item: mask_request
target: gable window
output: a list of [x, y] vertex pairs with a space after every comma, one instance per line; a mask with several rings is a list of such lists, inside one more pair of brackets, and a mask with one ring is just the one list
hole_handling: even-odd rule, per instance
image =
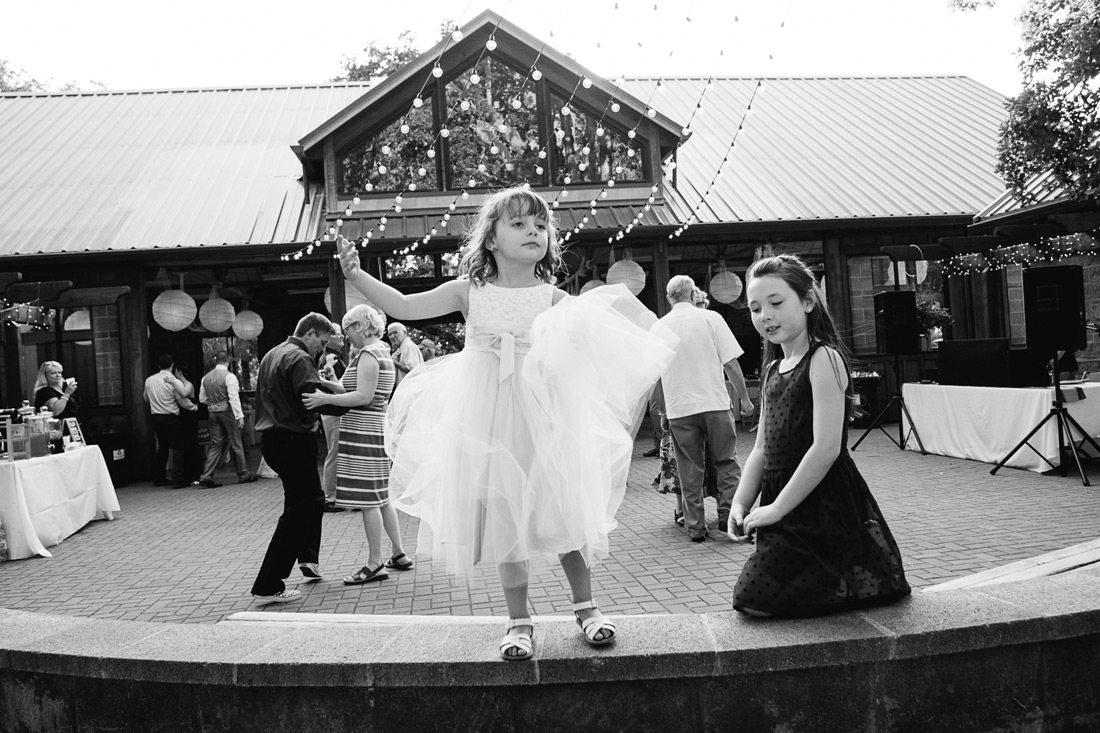
[[643, 148], [637, 138], [631, 139], [626, 135], [609, 129], [597, 118], [556, 95], [551, 95], [552, 142], [551, 149], [554, 185], [564, 185], [567, 177], [570, 183], [600, 182], [608, 180], [631, 181], [644, 179]]
[[525, 76], [494, 57], [485, 57], [473, 67], [446, 84], [449, 135], [450, 179], [454, 188], [496, 187], [524, 181], [544, 186], [546, 178], [538, 163], [540, 150], [537, 97], [533, 83]]
[[[425, 97], [421, 106], [412, 108], [408, 114], [396, 120], [342, 157], [340, 161], [340, 194], [350, 196], [371, 191], [392, 192], [405, 190], [412, 183], [416, 190], [439, 190], [432, 150], [434, 139], [431, 96]], [[408, 126], [408, 132], [401, 131], [403, 124]]]

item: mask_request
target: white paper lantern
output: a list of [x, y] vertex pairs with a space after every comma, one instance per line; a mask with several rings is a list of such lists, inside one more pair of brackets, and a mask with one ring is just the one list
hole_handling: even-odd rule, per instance
[[[349, 283], [345, 281], [345, 299], [346, 307], [344, 311], [345, 313], [357, 305], [362, 304], [366, 304], [375, 307], [373, 303], [366, 298], [359, 290]], [[333, 310], [331, 299], [331, 288], [326, 288], [324, 295], [324, 303], [326, 311], [332, 316]]]
[[580, 292], [582, 294], [589, 291], [607, 284], [603, 281], [598, 279], [593, 279], [588, 281], [585, 285], [581, 287]]
[[194, 320], [197, 310], [196, 304], [192, 297], [182, 290], [171, 289], [163, 292], [155, 299], [152, 305], [152, 312], [154, 320], [164, 329], [175, 332], [180, 331], [188, 327]]
[[263, 321], [260, 315], [250, 310], [244, 310], [236, 314], [232, 328], [235, 335], [239, 338], [251, 340], [258, 337], [263, 329]]
[[736, 300], [741, 294], [743, 290], [743, 284], [738, 275], [725, 269], [725, 263], [720, 261], [718, 273], [714, 275], [710, 282], [709, 292], [712, 298], [718, 302], [728, 304]]
[[625, 258], [612, 264], [607, 273], [607, 284], [623, 284], [633, 295], [637, 295], [644, 289], [646, 278], [644, 269], [630, 258]]
[[214, 333], [221, 333], [227, 330], [233, 325], [235, 318], [235, 311], [232, 304], [218, 296], [216, 288], [212, 288], [210, 298], [199, 308], [199, 319], [204, 328]]

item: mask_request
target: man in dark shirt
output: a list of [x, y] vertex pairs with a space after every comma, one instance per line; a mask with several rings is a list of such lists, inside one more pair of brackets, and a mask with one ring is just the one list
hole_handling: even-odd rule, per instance
[[296, 559], [306, 579], [320, 579], [319, 556], [324, 498], [317, 466], [318, 458], [317, 444], [314, 434], [315, 414], [305, 408], [301, 396], [318, 390], [329, 391], [321, 382], [315, 360], [324, 348], [334, 330], [332, 323], [319, 313], [309, 313], [298, 322], [294, 335], [267, 353], [261, 361], [257, 378], [255, 428], [262, 433], [261, 450], [265, 461], [281, 478], [284, 494], [284, 508], [251, 591], [254, 596], [268, 602], [287, 602], [301, 598], [300, 590], [286, 588], [284, 581], [289, 575]]

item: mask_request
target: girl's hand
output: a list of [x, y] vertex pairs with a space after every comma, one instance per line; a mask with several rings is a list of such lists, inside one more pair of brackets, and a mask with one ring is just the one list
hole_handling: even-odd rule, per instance
[[302, 400], [305, 407], [309, 410], [315, 410], [329, 402], [329, 395], [328, 395], [318, 390], [312, 393], [303, 395]]
[[738, 504], [734, 504], [731, 508], [731, 512], [728, 519], [727, 536], [732, 540], [739, 543], [747, 543], [751, 541], [749, 536], [744, 527], [744, 523], [746, 514], [746, 509], [742, 506]]
[[757, 508], [748, 514], [744, 521], [744, 530], [746, 535], [750, 534], [759, 528], [773, 525], [780, 521], [783, 517], [773, 505], [766, 506]]
[[360, 272], [360, 259], [356, 245], [341, 235], [338, 235], [336, 241], [341, 267], [346, 277], [350, 278]]

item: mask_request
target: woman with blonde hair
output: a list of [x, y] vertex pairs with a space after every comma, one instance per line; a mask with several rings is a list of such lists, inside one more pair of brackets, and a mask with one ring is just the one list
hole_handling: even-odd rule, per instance
[[[390, 461], [384, 449], [383, 426], [390, 395], [394, 387], [395, 369], [388, 346], [380, 340], [385, 332], [385, 316], [370, 305], [360, 303], [347, 312], [342, 321], [342, 329], [351, 347], [351, 361], [341, 380], [326, 382], [334, 394], [318, 392], [302, 397], [305, 405], [310, 411], [326, 405], [348, 409], [340, 418], [336, 497], [336, 506], [361, 510], [368, 547], [368, 562], [352, 575], [342, 579], [345, 585], [354, 585], [383, 580], [388, 577], [387, 569], [408, 570], [415, 564], [403, 551], [397, 514], [389, 498]], [[381, 551], [381, 537], [383, 529], [389, 537], [392, 551], [391, 558], [383, 563]]]
[[41, 364], [34, 387], [34, 400], [35, 410], [39, 411], [43, 406], [49, 408], [55, 418], [65, 418], [74, 416], [78, 409], [77, 401], [72, 397], [77, 387], [76, 379], [64, 379], [62, 365], [56, 361], [46, 361]]

